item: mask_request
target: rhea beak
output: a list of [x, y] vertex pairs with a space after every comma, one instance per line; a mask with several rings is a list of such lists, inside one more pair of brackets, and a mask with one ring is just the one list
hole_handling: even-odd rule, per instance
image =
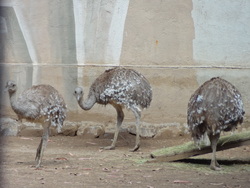
[[79, 101], [81, 97], [79, 96], [81, 95], [77, 95], [76, 97], [78, 102]]

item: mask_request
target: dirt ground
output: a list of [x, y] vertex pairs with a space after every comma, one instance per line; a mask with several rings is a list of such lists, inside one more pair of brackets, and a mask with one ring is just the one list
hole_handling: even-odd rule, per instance
[[133, 153], [128, 151], [134, 146], [135, 136], [123, 132], [119, 137], [116, 149], [111, 151], [101, 150], [100, 147], [110, 145], [113, 134], [107, 134], [100, 138], [92, 138], [61, 136], [57, 136], [51, 137], [43, 157], [42, 168], [38, 170], [34, 168], [34, 161], [36, 150], [40, 141], [40, 137], [4, 137], [4, 141], [1, 146], [1, 150], [4, 156], [2, 163], [2, 170], [4, 177], [0, 185], [5, 188], [12, 188], [57, 187], [63, 188], [70, 187], [141, 187], [147, 188], [174, 187], [209, 187], [214, 188], [218, 187], [233, 188], [245, 188], [250, 187], [250, 146], [245, 146], [216, 153], [223, 168], [221, 171], [213, 171], [209, 169], [210, 155], [204, 155], [188, 161], [176, 162], [166, 162], [150, 163], [144, 162], [150, 159], [150, 153], [155, 150], [161, 148], [175, 145], [190, 141], [190, 138], [184, 137], [160, 139], [146, 138], [141, 138], [141, 147], [139, 151]]

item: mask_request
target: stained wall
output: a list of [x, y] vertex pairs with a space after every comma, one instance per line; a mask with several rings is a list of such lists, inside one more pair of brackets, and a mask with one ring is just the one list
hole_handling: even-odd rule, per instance
[[[96, 105], [89, 111], [85, 112], [79, 108], [72, 94], [76, 86], [83, 86], [87, 96], [89, 87], [98, 75], [107, 69], [116, 66], [123, 66], [135, 69], [146, 76], [153, 88], [153, 100], [150, 108], [142, 112], [142, 121], [150, 124], [185, 125], [187, 105], [189, 99], [194, 90], [204, 82], [214, 76], [221, 76], [235, 85], [243, 95], [247, 120], [250, 109], [250, 97], [248, 93], [250, 86], [250, 4], [248, 0], [229, 1], [203, 0], [156, 0], [152, 1], [134, 0], [46, 0], [41, 1], [25, 0], [4, 0], [0, 6], [0, 19], [1, 29], [0, 34], [3, 41], [0, 46], [4, 53], [0, 58], [0, 67], [4, 70], [3, 77], [3, 83], [10, 79], [15, 80], [19, 87], [18, 93], [32, 85], [45, 83], [54, 86], [63, 95], [68, 106], [68, 121], [94, 121], [102, 123], [115, 122], [115, 110], [109, 106], [104, 107]], [[1, 114], [14, 117], [6, 94], [1, 104]], [[125, 121], [132, 122], [134, 118], [131, 112], [126, 111]]]

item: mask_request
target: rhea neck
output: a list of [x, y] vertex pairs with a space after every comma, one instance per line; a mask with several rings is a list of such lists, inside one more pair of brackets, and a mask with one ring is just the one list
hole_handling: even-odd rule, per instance
[[83, 95], [79, 95], [81, 96], [77, 97], [77, 100], [80, 107], [84, 110], [90, 110], [96, 102], [96, 100], [95, 96], [92, 95], [90, 96], [85, 100], [83, 100]]
[[18, 108], [15, 107], [17, 107], [16, 102], [17, 104], [16, 97], [16, 89], [14, 90], [8, 90], [9, 94], [10, 101], [11, 105], [14, 110]]

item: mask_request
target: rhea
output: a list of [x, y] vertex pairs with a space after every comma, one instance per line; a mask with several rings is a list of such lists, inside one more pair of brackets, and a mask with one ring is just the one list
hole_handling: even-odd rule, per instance
[[225, 80], [219, 77], [215, 77], [206, 82], [197, 89], [191, 97], [188, 105], [187, 120], [190, 131], [195, 142], [198, 144], [206, 133], [207, 134], [211, 144], [212, 154], [210, 168], [214, 170], [220, 170], [220, 166], [217, 161], [216, 156], [216, 149], [219, 138], [222, 131], [230, 131], [235, 129], [238, 124], [243, 122], [243, 117], [244, 113], [242, 97], [238, 90], [232, 84]]
[[147, 79], [141, 74], [132, 69], [127, 69], [118, 67], [111, 69], [107, 70], [98, 77], [91, 85], [87, 99], [84, 102], [83, 97], [84, 93], [82, 87], [77, 87], [74, 92], [76, 98], [80, 107], [84, 110], [90, 110], [94, 105], [96, 103], [104, 105], [110, 104], [116, 109], [117, 115], [117, 120], [114, 138], [111, 145], [103, 148], [107, 150], [115, 149], [116, 144], [120, 128], [122, 124], [124, 117], [123, 108], [125, 107], [133, 112], [136, 120], [136, 142], [134, 148], [130, 151], [137, 151], [140, 146], [140, 123], [141, 113], [142, 109], [149, 107], [152, 99], [152, 90], [150, 85]]
[[30, 88], [24, 91], [20, 94], [18, 98], [16, 98], [17, 84], [13, 81], [8, 81], [6, 85], [6, 89], [9, 94], [11, 106], [14, 111], [17, 114], [19, 122], [23, 119], [28, 119], [26, 120], [41, 122], [43, 126], [43, 134], [39, 146], [38, 146], [35, 159], [36, 163], [36, 168], [39, 168], [41, 165], [42, 157], [48, 141], [49, 135], [50, 126], [56, 126], [59, 132], [66, 117], [66, 105], [63, 98], [56, 89], [49, 85], [37, 85]]

